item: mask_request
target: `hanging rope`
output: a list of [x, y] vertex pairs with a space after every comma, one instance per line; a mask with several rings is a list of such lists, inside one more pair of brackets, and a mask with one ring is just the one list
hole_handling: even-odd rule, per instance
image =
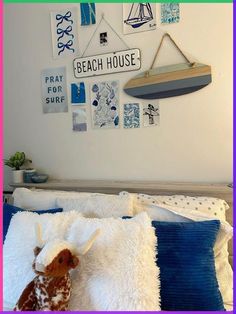
[[126, 47], [127, 49], [131, 49], [130, 48], [127, 44], [120, 36], [111, 25], [105, 18], [104, 15], [102, 17], [107, 24], [110, 28], [117, 36], [120, 40]]
[[115, 30], [105, 18], [103, 13], [100, 20], [100, 21], [97, 26], [88, 43], [86, 46], [86, 47], [81, 57], [83, 57], [85, 53], [89, 47], [95, 35], [96, 34], [99, 27], [102, 21], [104, 20], [104, 21], [117, 36], [120, 40], [127, 48], [128, 49], [130, 49], [128, 45], [126, 43]]
[[176, 43], [168, 33], [165, 33], [162, 37], [162, 38], [156, 53], [150, 68], [149, 70], [150, 72], [151, 68], [152, 70], [155, 63], [157, 57], [161, 48], [165, 37], [168, 37], [174, 45], [184, 58], [191, 67], [194, 66], [195, 62], [192, 63], [186, 56]]

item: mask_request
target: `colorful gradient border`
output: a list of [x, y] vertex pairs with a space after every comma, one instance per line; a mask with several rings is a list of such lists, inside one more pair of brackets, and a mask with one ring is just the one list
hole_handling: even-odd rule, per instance
[[[232, 201], [233, 207], [233, 227], [234, 227], [236, 216], [234, 201], [236, 199], [235, 178], [236, 173], [235, 162], [235, 151], [234, 149], [236, 145], [236, 139], [235, 135], [236, 131], [235, 123], [236, 119], [236, 111], [234, 107], [236, 103], [236, 96], [235, 92], [236, 86], [236, 64], [235, 60], [236, 46], [236, 1], [234, 1], [233, 4], [233, 203]], [[236, 308], [235, 307], [236, 294], [235, 285], [236, 280], [235, 276], [235, 272], [234, 271], [233, 280], [233, 289], [234, 287], [233, 294], [234, 298], [233, 299], [234, 303], [233, 308], [233, 312], [234, 312]], [[233, 230], [233, 255], [235, 254], [236, 243], [236, 239], [235, 228]], [[235, 259], [233, 256], [233, 269], [235, 271], [236, 264]]]
[[0, 282], [0, 310], [2, 309], [3, 299], [2, 286], [3, 288], [3, 264], [2, 245], [3, 241], [2, 236], [2, 227], [3, 215], [2, 211], [3, 205], [2, 207], [3, 196], [2, 198], [3, 192], [3, 140], [3, 4], [2, 0], [0, 0], [0, 193], [1, 191], [0, 204], [1, 208], [0, 213], [0, 222], [1, 220], [0, 228], [1, 232], [0, 233]]
[[[29, 1], [25, 0], [21, 1], [11, 0], [6, 0], [4, 1], [0, 0], [0, 71], [0, 133], [0, 138], [1, 142], [0, 149], [0, 191], [3, 192], [3, 121], [3, 102], [4, 98], [3, 91], [3, 68], [4, 64], [3, 59], [3, 42], [4, 38], [3, 33], [3, 28], [4, 4], [13, 3], [69, 3], [92, 2], [90, 1], [74, 1], [66, 0], [62, 1], [54, 0], [49, 1], [41, 0], [36, 1], [30, 0]], [[234, 10], [234, 53], [236, 46], [235, 42], [236, 16], [236, 3], [230, 0], [206, 1], [202, 0], [190, 1], [189, 0], [183, 1], [176, 1], [178, 0], [170, 1], [151, 1], [149, 2], [155, 2], [159, 3], [164, 2], [192, 3], [233, 3]], [[0, 268], [1, 272], [0, 277], [0, 312], [2, 309], [2, 300], [3, 302], [2, 293], [2, 286], [3, 281], [2, 266], [2, 247], [1, 245], [0, 254]], [[205, 312], [195, 311], [191, 312], [187, 311], [182, 312], [166, 312], [171, 314], [180, 313], [186, 314], [187, 313], [191, 313], [195, 314], [200, 313], [210, 313], [208, 314], [217, 313], [222, 313], [224, 312], [213, 311], [203, 311]], [[103, 0], [99, 1], [96, 1], [96, 3], [110, 3], [139, 2], [130, 0], [126, 1], [108, 1]], [[236, 64], [234, 61], [234, 85], [235, 83]], [[148, 312], [134, 311], [129, 313], [150, 313]], [[235, 211], [233, 209], [233, 217], [235, 222], [236, 216]], [[80, 313], [88, 314], [89, 313], [97, 313], [92, 311], [87, 312], [79, 312]], [[2, 223], [2, 210], [0, 210], [0, 219]], [[233, 196], [235, 199], [236, 193], [235, 188], [233, 191]], [[234, 301], [236, 298], [236, 291], [234, 288]], [[0, 205], [2, 209], [2, 196], [0, 199]], [[0, 233], [0, 240], [2, 244], [2, 233]], [[236, 103], [236, 97], [234, 92], [234, 103]], [[235, 167], [233, 167], [233, 173], [235, 177]], [[234, 250], [235, 248], [235, 235], [234, 233]], [[236, 117], [235, 110], [234, 111], [234, 118]], [[234, 145], [236, 140], [234, 135]], [[234, 270], [236, 265], [234, 260]], [[116, 312], [109, 312], [114, 314], [118, 312]], [[119, 313], [127, 313], [123, 311]], [[234, 278], [234, 285], [235, 283], [235, 276]], [[233, 312], [226, 312], [228, 313], [234, 313]], [[235, 125], [234, 127], [234, 133], [235, 131]], [[12, 313], [10, 312], [4, 312], [7, 313]]]
[[[23, 0], [19, 1], [15, 0], [4, 0], [4, 3], [87, 3], [91, 2], [100, 3], [127, 3], [138, 2], [140, 1], [125, 0], [127, 1], [119, 0], [113, 0], [115, 1], [107, 0], [88, 1], [84, 0], [80, 1], [66, 0], [62, 1], [58, 0]], [[234, 1], [232, 0], [217, 0], [213, 1], [207, 0], [184, 0], [180, 1], [176, 0], [169, 1], [171, 0], [167, 0], [157, 1], [151, 0], [148, 2], [159, 3], [167, 3], [171, 2], [182, 3], [231, 3]]]

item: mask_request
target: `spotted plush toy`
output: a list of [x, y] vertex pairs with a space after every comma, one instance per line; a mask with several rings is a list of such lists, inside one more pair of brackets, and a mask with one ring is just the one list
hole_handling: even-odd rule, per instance
[[[45, 245], [37, 246], [34, 250], [35, 258], [32, 267], [37, 275], [26, 287], [22, 293], [13, 311], [67, 311], [71, 293], [71, 280], [69, 271], [74, 268], [79, 264], [79, 260], [78, 255], [84, 255], [91, 247], [100, 232], [98, 229], [82, 247], [78, 248], [68, 242], [57, 239], [49, 242]], [[41, 232], [39, 226], [37, 232], [39, 240]], [[39, 242], [43, 243], [40, 239]]]

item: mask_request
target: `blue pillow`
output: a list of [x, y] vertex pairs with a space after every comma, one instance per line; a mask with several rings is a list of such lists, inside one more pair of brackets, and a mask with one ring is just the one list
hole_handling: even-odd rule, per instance
[[152, 222], [158, 241], [157, 265], [160, 267], [160, 274], [161, 288], [160, 292], [161, 298], [161, 309], [169, 311], [211, 311], [213, 310], [224, 311], [223, 303], [216, 276], [215, 267], [214, 254], [213, 249], [220, 226], [219, 220], [210, 220], [212, 221], [190, 222], [162, 222], [154, 221]]
[[[160, 269], [160, 283], [161, 309], [168, 311], [224, 311], [223, 301], [220, 293], [216, 276], [214, 256], [213, 249], [220, 226], [220, 221], [216, 220], [211, 221], [189, 222], [166, 222], [152, 221], [152, 224], [155, 229], [155, 233], [157, 237], [157, 265]], [[132, 217], [125, 216], [124, 219]]]
[[[27, 211], [27, 210], [5, 203], [3, 205], [3, 241], [4, 243], [5, 239], [10, 223], [11, 220], [14, 214], [15, 214], [18, 212]], [[51, 213], [53, 214], [58, 212], [62, 212], [64, 210], [61, 208], [57, 208], [53, 209], [43, 210], [39, 210], [29, 211], [32, 212], [40, 214]]]

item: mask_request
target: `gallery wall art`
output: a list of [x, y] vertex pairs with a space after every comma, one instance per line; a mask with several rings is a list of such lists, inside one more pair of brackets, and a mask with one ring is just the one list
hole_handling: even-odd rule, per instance
[[164, 24], [178, 23], [180, 19], [180, 14], [179, 3], [162, 3], [161, 6], [161, 23]]
[[99, 34], [99, 36], [100, 46], [101, 46], [103, 47], [108, 45], [108, 37], [107, 32], [103, 32]]
[[81, 26], [86, 26], [96, 24], [96, 14], [95, 3], [80, 3], [81, 22]]
[[72, 114], [73, 131], [79, 132], [83, 132], [87, 131], [87, 118], [86, 109], [82, 108], [78, 108], [80, 109], [73, 109]]
[[119, 51], [103, 54], [84, 57], [75, 58], [73, 62], [74, 74], [75, 78], [82, 78], [86, 77], [97, 76], [107, 74], [112, 74], [122, 72], [139, 70], [141, 66], [141, 54], [139, 49], [136, 48], [132, 49]]
[[80, 82], [76, 83], [72, 83], [71, 86], [71, 103], [74, 105], [85, 104], [86, 102], [86, 93], [85, 86], [84, 82]]
[[[169, 33], [164, 33], [158, 47], [150, 68], [131, 79], [126, 83], [123, 90], [130, 96], [143, 99], [157, 99], [173, 97], [191, 93], [203, 88], [212, 82], [211, 66], [196, 62], [192, 62], [185, 54], [170, 35]], [[165, 38], [169, 39], [173, 46], [185, 60], [187, 63], [181, 63], [155, 67], [156, 62], [164, 40]]]
[[[159, 104], [154, 99], [177, 96], [169, 91], [164, 94], [158, 88], [164, 84], [159, 80], [159, 76], [154, 83], [153, 78], [157, 76], [156, 70], [161, 68], [154, 68], [154, 64], [157, 57], [158, 51], [149, 70], [138, 74], [124, 86], [124, 92], [133, 97], [146, 99], [145, 103], [135, 102], [127, 102], [120, 107], [119, 82], [114, 79], [101, 81], [97, 80], [97, 76], [140, 70], [141, 66], [141, 51], [137, 48], [130, 48], [121, 36], [105, 18], [103, 14], [81, 56], [78, 55], [79, 40], [78, 33], [78, 11], [77, 7], [51, 12], [51, 27], [53, 54], [53, 58], [66, 57], [72, 57], [75, 80], [70, 83], [70, 102], [72, 106], [72, 129], [76, 132], [88, 131], [87, 116], [91, 113], [91, 129], [115, 129], [121, 126], [125, 129], [137, 129], [143, 127], [159, 126], [160, 122]], [[68, 103], [66, 77], [66, 67], [44, 69], [41, 74], [43, 113], [51, 113], [68, 112]], [[124, 34], [143, 32], [156, 29], [156, 3], [123, 3], [123, 30]], [[112, 31], [127, 49], [100, 54], [86, 56], [86, 51], [94, 38], [98, 40], [97, 44], [103, 47], [111, 44], [111, 34], [108, 30]], [[174, 3], [160, 3], [161, 23], [179, 23], [179, 3]], [[80, 3], [80, 26], [87, 26], [96, 24], [96, 10], [95, 3]], [[169, 34], [165, 33], [157, 50], [161, 48], [164, 37], [168, 37], [185, 58], [187, 63], [180, 66], [193, 66], [173, 40]], [[86, 81], [86, 77], [94, 77], [94, 82], [88, 85]], [[98, 29], [103, 20], [108, 28]], [[194, 63], [194, 70], [202, 65]], [[166, 65], [168, 74], [172, 68]], [[208, 67], [206, 75], [210, 76]], [[87, 107], [82, 107], [87, 104], [91, 104]], [[119, 114], [122, 107], [122, 115]]]
[[56, 58], [73, 55], [78, 52], [78, 48], [77, 17], [78, 11], [77, 13], [77, 8], [73, 8], [65, 10], [51, 13], [51, 27], [52, 39], [53, 57]]
[[67, 112], [68, 110], [67, 94], [66, 73], [66, 67], [61, 67], [59, 68], [54, 68], [46, 69], [41, 72], [41, 79], [42, 95], [43, 113], [50, 113]]
[[129, 34], [146, 31], [152, 30], [156, 29], [156, 3], [124, 3], [123, 6], [123, 33], [125, 34]]
[[155, 103], [150, 103], [152, 102], [145, 104], [143, 104], [143, 125], [144, 127], [151, 126], [155, 126], [160, 124], [160, 118], [159, 105]]
[[124, 120], [123, 125], [125, 129], [134, 128], [140, 128], [140, 104], [138, 103], [127, 103], [129, 104], [124, 104], [123, 111], [123, 118]]
[[91, 85], [91, 103], [92, 123], [92, 127], [96, 129], [107, 128], [119, 128], [119, 81], [105, 81], [103, 82], [98, 82]]

